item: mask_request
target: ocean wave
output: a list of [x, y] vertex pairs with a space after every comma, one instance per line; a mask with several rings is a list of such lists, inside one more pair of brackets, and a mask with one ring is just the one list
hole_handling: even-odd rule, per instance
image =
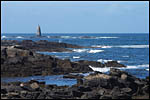
[[109, 38], [120, 38], [118, 37], [96, 37], [96, 39], [97, 39], [106, 38], [104, 39]]
[[115, 46], [111, 46], [97, 45], [93, 45], [90, 47], [101, 48], [149, 48], [149, 45], [121, 45]]
[[101, 37], [89, 36], [81, 36], [78, 38], [83, 39], [103, 39], [106, 38], [104, 39], [111, 38], [120, 38], [118, 37]]
[[73, 59], [79, 59], [81, 57], [77, 56], [73, 56]]
[[103, 52], [105, 50], [89, 50], [88, 53], [94, 53]]
[[109, 61], [114, 61], [112, 60], [108, 60], [100, 59], [96, 61], [103, 63], [107, 63]]
[[145, 64], [143, 65], [136, 65], [132, 66], [132, 65], [127, 66], [128, 69], [134, 69], [146, 67], [146, 68], [149, 67], [149, 64]]
[[119, 46], [114, 46], [114, 47], [127, 48], [149, 48], [149, 45], [123, 45]]
[[73, 49], [74, 52], [82, 53], [80, 52], [85, 52], [89, 49]]
[[95, 71], [104, 72], [104, 73], [110, 71], [110, 67], [99, 68], [95, 67], [89, 65], [90, 68]]
[[98, 68], [99, 67], [89, 65], [89, 67], [93, 69], [94, 71], [105, 72], [109, 72], [110, 70], [110, 68], [114, 68], [122, 70], [120, 69], [136, 69], [147, 68], [145, 69], [149, 71], [149, 64], [145, 64], [143, 65], [137, 65], [136, 67], [136, 65], [124, 67], [123, 68], [117, 67], [119, 68], [114, 67], [110, 67]]
[[9, 37], [3, 36], [2, 35], [1, 39], [7, 38]]
[[23, 38], [25, 37], [19, 36], [15, 37], [18, 38]]
[[92, 47], [103, 48], [112, 48], [112, 46], [108, 46], [100, 45], [92, 45]]
[[90, 53], [94, 53], [103, 52], [105, 50], [99, 50], [87, 49], [73, 49], [74, 52], [82, 53], [83, 52]]
[[[97, 62], [106, 63], [109, 61], [114, 61], [112, 60], [99, 59], [98, 61], [97, 59]], [[119, 63], [124, 62], [126, 61], [124, 61], [118, 60], [117, 62]]]

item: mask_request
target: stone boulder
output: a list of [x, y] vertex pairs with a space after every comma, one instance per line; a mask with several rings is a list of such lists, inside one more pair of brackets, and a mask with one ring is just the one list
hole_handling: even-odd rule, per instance
[[108, 67], [127, 67], [125, 65], [121, 64], [116, 61], [107, 61], [109, 62], [105, 63], [105, 66]]

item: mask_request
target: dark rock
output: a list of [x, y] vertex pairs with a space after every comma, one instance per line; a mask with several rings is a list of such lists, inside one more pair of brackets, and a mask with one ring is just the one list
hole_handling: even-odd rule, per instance
[[144, 94], [149, 94], [149, 85], [146, 85], [142, 87], [142, 90]]
[[112, 76], [116, 76], [120, 77], [122, 76], [120, 75], [124, 75], [124, 76], [121, 77], [123, 78], [125, 78], [125, 75], [127, 75], [129, 75], [127, 73], [119, 70], [120, 69], [110, 68], [110, 75]]
[[6, 88], [1, 88], [1, 94], [6, 94], [7, 92]]
[[84, 92], [88, 92], [93, 90], [88, 86], [86, 86], [80, 85], [78, 88], [79, 91]]
[[80, 97], [85, 93], [79, 92], [81, 91], [72, 90], [71, 93], [72, 96], [75, 97]]
[[125, 65], [121, 64], [116, 61], [107, 61], [109, 62], [105, 63], [105, 66], [108, 67], [127, 67]]
[[81, 60], [77, 63], [80, 63], [82, 65], [88, 65], [89, 66], [90, 65], [94, 67], [104, 67], [105, 65], [100, 62], [92, 61]]
[[7, 48], [3, 48], [2, 50], [1, 48], [1, 55], [5, 57], [7, 57], [7, 50], [6, 52]]
[[99, 99], [100, 97], [100, 95], [96, 93], [92, 92], [88, 92], [86, 93], [83, 95], [82, 95], [81, 99]]
[[77, 78], [77, 85], [83, 85], [83, 79], [81, 78]]
[[106, 93], [106, 89], [102, 89], [102, 87], [98, 92], [98, 94], [102, 95], [101, 96], [105, 94]]
[[77, 74], [77, 75], [70, 74], [68, 75], [64, 75], [63, 78], [69, 78], [74, 79], [83, 78], [85, 76], [81, 75]]
[[121, 88], [120, 91], [121, 89], [121, 93], [126, 93], [131, 95], [132, 93], [132, 89], [130, 88]]
[[101, 99], [112, 99], [112, 96], [110, 95], [104, 95], [99, 98]]

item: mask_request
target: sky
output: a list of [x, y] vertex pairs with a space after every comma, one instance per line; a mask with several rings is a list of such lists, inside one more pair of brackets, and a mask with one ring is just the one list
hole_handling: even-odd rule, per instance
[[42, 34], [43, 33], [149, 33], [149, 2], [147, 1], [92, 1], [1, 1], [1, 33], [35, 33], [37, 30], [38, 23], [41, 27]]

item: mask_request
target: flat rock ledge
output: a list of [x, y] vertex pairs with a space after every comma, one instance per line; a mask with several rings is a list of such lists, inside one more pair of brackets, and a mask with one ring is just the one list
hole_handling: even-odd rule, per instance
[[91, 74], [85, 77], [77, 79], [77, 84], [76, 84], [72, 86], [59, 86], [52, 84], [54, 85], [46, 85], [45, 82], [39, 82], [35, 80], [31, 80], [27, 82], [17, 82], [5, 83], [1, 83], [1, 99], [149, 99], [149, 78], [145, 79], [140, 79], [128, 74], [129, 73], [112, 68], [109, 75], [97, 72]]

